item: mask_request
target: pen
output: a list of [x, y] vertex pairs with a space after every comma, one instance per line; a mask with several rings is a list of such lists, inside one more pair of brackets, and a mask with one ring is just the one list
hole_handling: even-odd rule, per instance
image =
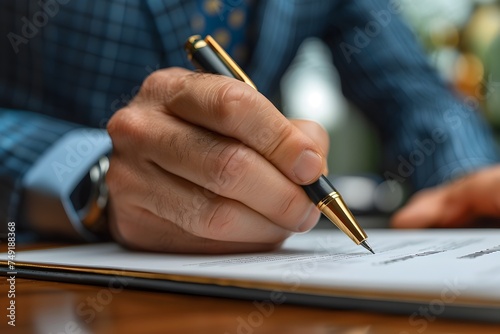
[[[316, 205], [321, 212], [334, 224], [357, 244], [362, 246], [369, 251], [374, 254], [373, 251], [366, 241], [367, 235], [358, 224], [342, 198], [335, 188], [323, 174], [319, 179], [311, 184], [302, 186], [308, 196]], [[256, 86], [244, 72], [215, 40], [209, 34], [203, 40], [200, 35], [195, 35], [188, 38], [185, 47], [189, 60], [199, 69], [209, 73], [224, 75], [230, 77], [240, 80], [248, 84], [257, 90]]]

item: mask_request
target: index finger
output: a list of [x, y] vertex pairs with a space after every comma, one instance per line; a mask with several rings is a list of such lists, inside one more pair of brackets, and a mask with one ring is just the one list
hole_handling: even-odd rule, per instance
[[157, 73], [157, 85], [168, 87], [163, 97], [166, 112], [186, 121], [238, 140], [255, 150], [274, 165], [291, 180], [299, 184], [307, 184], [319, 179], [323, 166], [323, 157], [321, 149], [314, 141], [304, 134], [282, 115], [269, 100], [248, 85], [235, 79], [215, 75], [195, 73], [180, 69], [169, 69]]

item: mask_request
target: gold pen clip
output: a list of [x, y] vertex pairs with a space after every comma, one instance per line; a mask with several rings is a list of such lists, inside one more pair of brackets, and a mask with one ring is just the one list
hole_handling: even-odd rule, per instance
[[199, 49], [205, 47], [209, 46], [219, 58], [223, 62], [227, 68], [237, 79], [246, 83], [252, 87], [257, 90], [256, 86], [248, 76], [215, 40], [215, 39], [208, 35], [203, 40], [200, 35], [195, 35], [190, 37], [189, 37], [185, 45], [185, 48], [188, 53], [188, 57], [191, 59], [193, 54]]

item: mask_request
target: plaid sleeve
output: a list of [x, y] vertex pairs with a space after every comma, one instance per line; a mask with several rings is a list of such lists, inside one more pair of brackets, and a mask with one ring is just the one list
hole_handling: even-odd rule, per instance
[[54, 119], [40, 114], [23, 111], [6, 109], [0, 108], [0, 214], [1, 226], [7, 226], [3, 222], [14, 220], [22, 225], [18, 219], [22, 193], [21, 184], [21, 179], [42, 154], [65, 133], [77, 127], [78, 126], [64, 121]]
[[477, 111], [477, 100], [470, 98], [465, 99], [465, 103], [441, 80], [435, 71], [428, 63], [413, 34], [398, 16], [399, 9], [396, 2], [382, 0], [360, 1], [346, 1], [336, 9], [331, 36], [328, 38], [336, 66], [339, 70], [345, 95], [364, 111], [378, 127], [389, 159], [393, 163], [387, 166], [384, 172], [385, 178], [404, 183], [412, 183], [416, 189], [432, 186], [485, 166], [498, 162], [498, 154], [491, 132]]

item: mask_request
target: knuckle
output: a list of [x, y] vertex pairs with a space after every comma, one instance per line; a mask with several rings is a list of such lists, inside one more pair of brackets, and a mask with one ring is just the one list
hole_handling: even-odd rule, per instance
[[233, 103], [240, 103], [245, 100], [248, 96], [247, 91], [239, 85], [235, 85], [235, 83], [231, 81], [222, 83], [218, 88], [220, 98], [219, 98], [221, 105], [225, 105]]
[[291, 126], [282, 126], [279, 132], [275, 132], [271, 135], [263, 136], [262, 140], [263, 148], [262, 150], [264, 155], [271, 160], [273, 160], [277, 157], [278, 159], [282, 154], [281, 150], [285, 144], [287, 142], [291, 139], [293, 134], [293, 130]]
[[177, 163], [181, 164], [185, 164], [186, 158], [188, 161], [192, 153], [193, 141], [197, 139], [195, 139], [189, 132], [181, 131], [156, 131], [154, 135], [154, 139], [157, 144], [167, 153], [173, 157]]
[[107, 131], [111, 138], [117, 137], [119, 134], [121, 129], [122, 115], [124, 113], [125, 113], [126, 108], [123, 108], [115, 113], [110, 119], [108, 122], [106, 127]]
[[187, 82], [189, 75], [185, 75], [190, 72], [184, 69], [174, 67], [174, 68], [158, 70], [153, 72], [145, 78], [141, 86], [138, 96], [136, 100], [145, 101], [145, 103], [154, 103], [155, 100], [166, 101], [171, 100], [177, 93], [188, 87]]
[[145, 78], [141, 86], [139, 95], [146, 98], [150, 98], [152, 96], [158, 96], [161, 90], [161, 87], [164, 85], [166, 77], [163, 71], [157, 71], [153, 72]]
[[148, 194], [145, 198], [147, 202], [149, 202], [156, 216], [165, 221], [173, 221], [182, 226], [186, 226], [190, 227], [192, 223], [192, 218], [193, 214], [191, 209], [184, 199], [171, 189], [167, 187], [161, 187], [157, 184], [150, 184]]
[[[286, 142], [290, 139], [296, 139], [296, 132], [295, 132], [293, 127], [289, 124], [281, 126], [279, 133], [278, 131], [278, 136], [276, 136], [271, 144], [271, 146], [276, 148], [280, 146], [285, 142]], [[300, 142], [296, 142], [297, 145]]]
[[191, 85], [188, 83], [191, 79], [191, 75], [173, 75], [168, 77], [168, 81], [161, 87], [161, 93], [166, 101], [171, 101], [182, 92], [184, 92], [191, 89]]
[[288, 220], [291, 219], [295, 219], [297, 215], [296, 207], [296, 203], [300, 203], [299, 202], [300, 193], [295, 189], [291, 189], [291, 190], [283, 192], [283, 197], [282, 197], [279, 205], [276, 209], [276, 215], [282, 219]]
[[140, 112], [136, 112], [136, 108], [126, 107], [114, 114], [108, 123], [107, 130], [112, 140], [114, 150], [119, 149], [123, 146], [128, 147], [129, 145], [136, 146], [143, 144], [147, 136], [147, 132], [148, 126], [145, 119]]
[[222, 126], [230, 132], [234, 132], [240, 123], [240, 119], [239, 114], [241, 110], [252, 106], [255, 101], [255, 94], [247, 89], [246, 89], [239, 84], [232, 81], [228, 81], [216, 88], [217, 91], [213, 95], [215, 99], [214, 104], [214, 117]]
[[238, 214], [234, 207], [223, 201], [218, 201], [211, 206], [209, 212], [207, 212], [205, 220], [202, 220], [199, 225], [201, 229], [202, 236], [209, 239], [220, 240], [229, 240], [231, 236], [231, 227], [233, 223], [238, 218]]
[[273, 127], [269, 125], [269, 122], [267, 122], [268, 126], [258, 128], [257, 131], [254, 132], [253, 137], [253, 142], [255, 142], [256, 147], [258, 147], [265, 155], [268, 151], [272, 150], [270, 148], [271, 143], [276, 140], [275, 138], [278, 133], [277, 129], [273, 129]]
[[238, 190], [238, 186], [242, 185], [241, 179], [245, 176], [254, 160], [252, 152], [249, 148], [242, 144], [222, 144], [222, 148], [218, 145], [210, 150], [215, 152], [209, 152], [208, 155], [212, 158], [207, 158], [204, 170], [208, 170], [208, 175], [209, 183], [206, 188], [218, 194], [227, 194]]

